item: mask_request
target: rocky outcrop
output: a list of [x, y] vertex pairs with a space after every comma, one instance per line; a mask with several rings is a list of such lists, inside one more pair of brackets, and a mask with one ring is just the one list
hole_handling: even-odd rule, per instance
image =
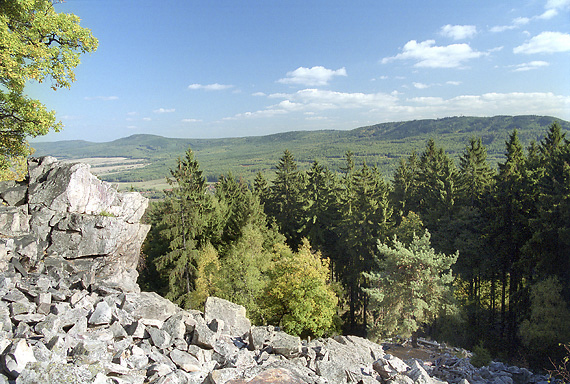
[[359, 337], [349, 336], [303, 341], [272, 326], [251, 326], [243, 307], [218, 298], [208, 297], [204, 311], [184, 310], [154, 293], [140, 292], [136, 283], [136, 266], [141, 243], [149, 228], [139, 223], [147, 202], [137, 194], [122, 194], [92, 176], [87, 166], [80, 164], [60, 164], [50, 157], [31, 161], [28, 181], [21, 183], [3, 183], [0, 188], [0, 281], [0, 383], [121, 383], [180, 383], [233, 384], [289, 383], [438, 384], [444, 381], [454, 383], [527, 384], [541, 380], [527, 371], [495, 363], [476, 370], [467, 360], [448, 356], [432, 365], [415, 360], [404, 361], [386, 354], [381, 346]]
[[128, 291], [138, 291], [136, 269], [142, 243], [149, 229], [148, 225], [139, 222], [149, 202], [138, 193], [120, 193], [108, 183], [101, 181], [91, 174], [88, 165], [79, 163], [75, 164], [57, 162], [52, 156], [38, 159], [30, 159], [28, 165], [28, 178], [23, 182], [1, 182], [0, 189], [0, 269], [5, 271], [11, 260], [20, 261], [26, 269], [41, 271], [46, 265], [66, 260], [66, 265], [79, 275], [84, 275], [86, 284], [96, 283], [115, 286]]

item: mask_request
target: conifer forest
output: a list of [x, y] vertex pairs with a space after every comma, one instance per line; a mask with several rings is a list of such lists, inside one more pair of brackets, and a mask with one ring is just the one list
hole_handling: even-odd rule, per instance
[[536, 367], [549, 367], [548, 360], [563, 357], [564, 349], [560, 344], [570, 339], [570, 141], [557, 122], [551, 123], [542, 140], [523, 148], [515, 129], [505, 143], [504, 159], [494, 168], [488, 163], [486, 149], [479, 137], [470, 138], [456, 163], [436, 141], [429, 139], [424, 148], [401, 160], [393, 175], [384, 175], [375, 167], [356, 162], [352, 152], [345, 153], [341, 172], [334, 172], [315, 161], [307, 171], [298, 170], [293, 152], [285, 151], [275, 167], [274, 177], [268, 181], [260, 172], [251, 185], [229, 173], [221, 176], [215, 184], [208, 184], [190, 148], [171, 171], [166, 199], [152, 204], [146, 215], [152, 227], [143, 250], [139, 281], [142, 289], [155, 291], [186, 308], [200, 308], [208, 296], [215, 295], [245, 306], [251, 319], [258, 324], [278, 324], [288, 333], [313, 337], [342, 333], [365, 335], [374, 340], [423, 336], [466, 348], [488, 351], [492, 356]]

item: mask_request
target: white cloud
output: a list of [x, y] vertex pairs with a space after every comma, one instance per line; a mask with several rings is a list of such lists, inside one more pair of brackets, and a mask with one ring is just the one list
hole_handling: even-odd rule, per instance
[[263, 92], [256, 92], [251, 95], [253, 96], [265, 96], [267, 95]]
[[418, 89], [425, 89], [430, 87], [431, 86], [423, 83], [415, 82], [413, 82], [414, 87]]
[[382, 59], [382, 63], [387, 63], [396, 60], [416, 60], [417, 62], [414, 66], [418, 67], [437, 68], [454, 68], [462, 66], [463, 62], [486, 55], [486, 53], [475, 51], [467, 44], [453, 44], [446, 46], [435, 46], [435, 40], [427, 40], [419, 43], [415, 40], [411, 40], [403, 46], [402, 52], [395, 56]]
[[97, 96], [93, 97], [86, 97], [83, 99], [90, 101], [95, 100], [108, 101], [112, 101], [117, 100], [120, 98], [117, 96]]
[[233, 85], [228, 85], [216, 83], [212, 84], [205, 85], [199, 84], [192, 84], [188, 86], [189, 89], [194, 90], [195, 90], [218, 91], [233, 88]]
[[153, 120], [149, 117], [145, 117], [141, 119], [144, 121], [151, 121]]
[[549, 66], [549, 63], [544, 61], [531, 61], [531, 62], [519, 64], [512, 67], [514, 67], [513, 71], [516, 72], [527, 71]]
[[558, 32], [543, 32], [538, 35], [533, 37], [527, 42], [513, 49], [514, 54], [524, 53], [522, 54], [548, 53], [552, 53], [570, 51], [570, 34]]
[[512, 24], [511, 25], [501, 26], [495, 26], [491, 28], [490, 27], [490, 31], [495, 33], [502, 32], [519, 28], [524, 25], [528, 24], [529, 23], [531, 19], [524, 17], [519, 17], [512, 20]]
[[189, 118], [187, 119], [182, 119], [182, 122], [187, 123], [192, 123], [201, 122], [203, 121], [199, 119], [195, 119]]
[[447, 81], [446, 84], [449, 85], [458, 86], [462, 84], [462, 82], [460, 81]]
[[477, 116], [509, 115], [530, 114], [560, 116], [565, 116], [570, 108], [570, 97], [556, 95], [552, 93], [488, 93], [480, 95], [463, 95], [448, 99], [435, 97], [417, 98], [405, 100], [413, 105], [406, 106], [411, 118], [420, 118], [432, 116], [470, 115]]
[[155, 113], [160, 114], [167, 113], [171, 113], [175, 112], [175, 110], [174, 108], [168, 109], [162, 108], [160, 108], [152, 111]]
[[548, 0], [545, 6], [545, 12], [537, 18], [544, 19], [550, 19], [558, 15], [560, 11], [570, 8], [570, 0]]
[[330, 80], [335, 76], [347, 76], [346, 70], [344, 67], [337, 70], [328, 69], [322, 66], [315, 66], [311, 68], [300, 67], [293, 71], [286, 73], [287, 77], [278, 80], [279, 83], [288, 84], [296, 84], [308, 86], [320, 86], [327, 85]]
[[440, 29], [440, 34], [444, 36], [449, 37], [455, 40], [460, 40], [470, 38], [474, 36], [477, 32], [476, 26], [472, 25], [453, 25], [447, 24]]

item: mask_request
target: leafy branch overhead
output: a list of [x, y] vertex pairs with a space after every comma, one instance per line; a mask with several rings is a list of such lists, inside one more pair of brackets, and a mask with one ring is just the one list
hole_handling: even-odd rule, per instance
[[52, 89], [67, 88], [75, 81], [74, 69], [79, 65], [81, 53], [94, 52], [97, 48], [98, 42], [89, 29], [81, 27], [79, 17], [73, 14], [57, 13], [55, 7], [56, 1], [48, 0], [1, 0], [0, 5], [0, 176], [6, 177], [14, 160], [26, 156], [32, 153], [26, 138], [47, 134], [50, 130], [59, 131], [63, 125], [56, 118], [54, 111], [48, 111], [40, 101], [30, 98], [24, 93], [26, 84], [31, 81], [43, 82], [50, 81]]

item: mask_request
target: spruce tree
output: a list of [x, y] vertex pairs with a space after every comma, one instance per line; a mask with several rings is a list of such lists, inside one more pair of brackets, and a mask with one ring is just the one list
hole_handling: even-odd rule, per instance
[[200, 248], [206, 244], [207, 233], [210, 222], [210, 217], [213, 211], [211, 196], [206, 193], [206, 182], [191, 149], [188, 149], [184, 157], [178, 159], [177, 167], [171, 170], [171, 177], [167, 180], [172, 189], [166, 192], [166, 196], [162, 208], [162, 219], [160, 223], [163, 228], [161, 234], [169, 243], [168, 252], [156, 260], [159, 272], [168, 276], [169, 284], [167, 298], [185, 308], [189, 308], [196, 304], [192, 302], [192, 298]]
[[481, 138], [476, 138], [472, 137], [459, 159], [459, 180], [458, 191], [464, 203], [473, 207], [478, 206], [481, 200], [490, 190], [494, 180], [493, 179], [494, 173], [487, 161], [487, 152], [485, 147], [482, 143]]
[[318, 161], [314, 161], [311, 167], [307, 172], [307, 182], [303, 191], [303, 200], [305, 200], [303, 236], [307, 237], [312, 246], [319, 250], [327, 257], [333, 257], [338, 237], [335, 230], [340, 220], [340, 216], [338, 196], [338, 191], [339, 187], [336, 175], [329, 170], [318, 163]]
[[270, 195], [265, 207], [266, 213], [275, 220], [281, 233], [286, 237], [287, 243], [291, 248], [295, 249], [300, 245], [303, 220], [303, 213], [304, 203], [302, 200], [302, 191], [304, 187], [304, 181], [303, 174], [297, 169], [297, 165], [291, 152], [285, 149], [284, 153], [277, 166], [276, 174], [276, 178], [270, 188]]

